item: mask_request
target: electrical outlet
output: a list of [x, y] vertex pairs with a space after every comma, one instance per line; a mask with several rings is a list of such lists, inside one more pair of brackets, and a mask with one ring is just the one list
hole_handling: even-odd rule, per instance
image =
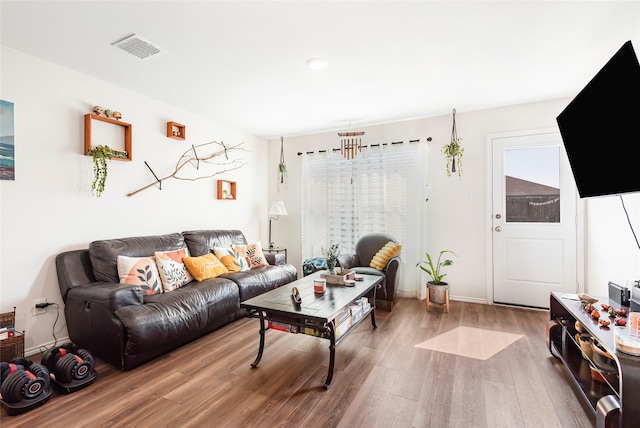
[[39, 304], [44, 304], [48, 303], [46, 298], [42, 298], [34, 301], [33, 310], [34, 310], [33, 315], [38, 315], [45, 314], [47, 309], [46, 308], [39, 308], [35, 306]]

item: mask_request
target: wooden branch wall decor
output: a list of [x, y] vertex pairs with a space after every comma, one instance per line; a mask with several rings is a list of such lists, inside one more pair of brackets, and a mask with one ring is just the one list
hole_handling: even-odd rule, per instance
[[[126, 195], [130, 197], [159, 183], [170, 178], [182, 180], [194, 181], [213, 177], [217, 175], [239, 169], [246, 164], [246, 162], [229, 159], [229, 152], [246, 149], [241, 148], [244, 142], [234, 145], [226, 145], [222, 142], [211, 141], [211, 142], [202, 144], [195, 146], [184, 152], [179, 159], [173, 172], [165, 177], [157, 179], [153, 182]], [[224, 168], [212, 173], [202, 172], [206, 175], [199, 175], [192, 177], [178, 176], [179, 172], [188, 165], [199, 171], [202, 164], [220, 166]]]

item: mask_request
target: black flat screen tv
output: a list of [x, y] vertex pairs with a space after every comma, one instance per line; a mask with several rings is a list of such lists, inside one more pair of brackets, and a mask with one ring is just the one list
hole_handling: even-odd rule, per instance
[[633, 192], [640, 192], [640, 165], [635, 163], [639, 158], [636, 149], [640, 148], [640, 66], [631, 41], [627, 41], [556, 118], [579, 194], [581, 198], [610, 195], [616, 195]]

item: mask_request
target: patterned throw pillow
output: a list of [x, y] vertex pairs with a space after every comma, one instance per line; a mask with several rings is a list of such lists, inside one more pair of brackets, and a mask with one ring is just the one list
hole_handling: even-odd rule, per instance
[[162, 288], [155, 260], [155, 257], [132, 257], [119, 255], [117, 258], [117, 266], [120, 283], [139, 286], [149, 295], [153, 295], [162, 293]]
[[218, 260], [212, 252], [199, 257], [184, 257], [183, 261], [188, 270], [197, 281], [201, 281], [219, 276], [228, 272], [227, 268], [222, 263], [219, 259]]
[[389, 241], [383, 248], [379, 250], [370, 262], [370, 266], [379, 270], [383, 270], [386, 266], [390, 259], [398, 255], [401, 249], [401, 245], [393, 242]]
[[[214, 247], [213, 250], [214, 255], [223, 263], [230, 273], [237, 272], [241, 271], [242, 267], [240, 260], [229, 250], [222, 248], [218, 247]], [[245, 270], [249, 269], [245, 262], [246, 269]]]
[[188, 257], [189, 253], [187, 247], [176, 251], [159, 252], [155, 252], [155, 258], [164, 292], [172, 291], [187, 284], [193, 280], [193, 278], [185, 266], [183, 262], [184, 257]]
[[268, 265], [267, 261], [263, 254], [260, 241], [252, 244], [244, 245], [236, 245], [232, 247], [235, 252], [241, 257], [246, 257], [249, 261], [249, 267], [252, 269], [259, 267]]
[[241, 255], [239, 252], [235, 250], [235, 246], [232, 246], [228, 251], [238, 262], [240, 266], [240, 271], [247, 271], [251, 269], [250, 264], [250, 260], [244, 253], [244, 251]]

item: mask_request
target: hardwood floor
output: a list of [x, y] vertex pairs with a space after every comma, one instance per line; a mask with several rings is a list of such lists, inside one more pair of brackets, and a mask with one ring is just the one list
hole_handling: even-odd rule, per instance
[[[3, 428], [43, 425], [50, 427], [98, 426], [103, 427], [461, 427], [591, 427], [595, 424], [590, 411], [582, 406], [563, 367], [547, 350], [545, 337], [548, 312], [452, 301], [449, 315], [436, 308], [427, 314], [423, 301], [399, 299], [391, 312], [377, 311], [377, 329], [373, 330], [369, 321], [364, 322], [337, 348], [334, 378], [328, 391], [321, 388], [328, 366], [328, 341], [310, 336], [290, 334], [272, 330], [267, 332], [265, 352], [258, 368], [249, 367], [257, 354], [259, 321], [252, 319], [240, 320], [131, 371], [124, 372], [98, 360], [96, 381], [90, 386], [71, 394], [61, 394], [55, 391], [48, 402], [22, 415], [10, 416], [2, 409], [0, 424]], [[415, 345], [459, 326], [468, 326], [524, 334], [521, 338], [486, 361], [419, 348]]]

